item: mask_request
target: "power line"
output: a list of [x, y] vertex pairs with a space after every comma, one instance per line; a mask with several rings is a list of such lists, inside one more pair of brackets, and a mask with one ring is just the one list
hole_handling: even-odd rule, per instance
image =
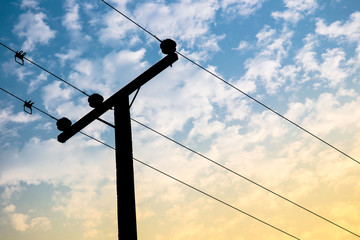
[[[297, 127], [311, 135], [344, 155], [358, 163], [360, 163], [356, 160], [342, 151], [320, 138], [310, 132], [294, 122], [282, 115], [266, 105], [249, 95], [244, 92], [225, 80], [184, 55], [179, 52], [176, 52], [180, 55], [186, 59], [210, 74], [222, 81], [226, 84], [238, 91], [277, 115], [291, 123]], [[173, 140], [141, 123], [133, 119], [132, 120], [145, 127], [178, 144], [210, 161], [219, 166], [266, 190], [267, 191], [305, 210], [342, 229], [356, 236], [360, 237], [360, 236], [333, 222], [292, 201], [257, 183], [247, 178], [224, 166], [189, 148]], [[89, 96], [88, 94], [44, 68], [26, 57], [22, 57], [26, 60], [50, 74], [68, 85], [79, 91], [87, 96]], [[146, 32], [161, 42], [161, 40], [143, 27], [109, 4], [105, 1], [101, 0], [106, 4], [114, 10], [132, 22]], [[115, 148], [91, 136], [81, 132], [83, 134], [88, 137], [113, 149]], [[34, 106], [34, 108], [43, 113], [56, 120], [57, 119], [45, 112], [39, 109]], [[108, 125], [113, 127], [115, 126], [101, 119], [97, 119]], [[0, 44], [15, 53], [15, 51], [4, 44], [0, 42]], [[1, 88], [4, 91], [17, 98], [17, 97], [12, 94]], [[20, 100], [24, 102], [23, 100], [18, 98]], [[134, 98], [135, 100], [136, 94]]]
[[279, 231], [295, 239], [301, 240], [300, 239], [289, 233], [276, 227], [275, 226], [260, 219], [226, 202], [220, 199], [201, 190], [189, 184], [170, 175], [164, 172], [145, 163], [135, 158], [134, 159], [134, 160], [158, 172], [182, 184], [200, 193], [229, 207], [235, 210], [252, 218], [262, 223]]
[[[23, 56], [23, 59], [27, 60], [27, 61], [41, 69], [49, 74], [53, 76], [59, 80], [70, 86], [75, 89], [87, 96], [89, 97], [90, 95], [83, 91], [78, 88], [70, 83], [66, 81], [60, 77], [49, 71], [33, 61], [28, 58], [27, 58]], [[17, 52], [6, 45], [0, 42], [0, 46], [1, 45], [8, 49], [16, 54]]]
[[298, 207], [331, 224], [358, 237], [360, 237], [360, 235], [359, 235], [344, 227], [330, 220], [299, 204], [293, 201], [288, 198], [283, 196], [268, 188], [254, 181], [223, 165], [204, 155], [194, 150], [175, 140], [146, 125], [132, 118], [131, 119], [131, 120], [140, 125], [165, 138], [166, 139], [184, 148], [216, 165], [245, 180], [257, 186], [278, 197]]
[[[80, 89], [63, 79], [59, 77], [55, 74], [48, 70], [38, 64], [27, 58], [23, 55], [22, 58], [28, 61], [39, 68], [46, 72], [55, 77], [66, 84], [80, 92], [88, 97], [90, 97], [91, 96], [84, 91]], [[113, 127], [114, 127], [114, 125], [100, 118], [97, 118], [98, 121], [102, 122], [107, 125]], [[8, 49], [16, 54], [18, 54], [17, 52], [6, 45], [0, 42], [0, 46], [1, 45]]]
[[[211, 159], [176, 141], [153, 129], [139, 122], [134, 119], [130, 119], [133, 121], [145, 127], [163, 137], [171, 141], [192, 152], [228, 171], [244, 179], [265, 190], [300, 208], [342, 229], [358, 237], [360, 237], [359, 235], [347, 229], [324, 217], [314, 212], [279, 194], [275, 192], [270, 189], [265, 187], [246, 177], [236, 172], [231, 169], [226, 167]], [[45, 71], [53, 76], [54, 76], [80, 92], [88, 96], [90, 96], [86, 93], [63, 79], [60, 78], [55, 74], [51, 72], [32, 61], [27, 59], [23, 57], [31, 63]], [[103, 142], [102, 142], [95, 138], [83, 132], [79, 132], [82, 134], [110, 148], [115, 149], [115, 148]], [[43, 113], [56, 120], [59, 120], [38, 108], [34, 106], [34, 108]], [[114, 125], [100, 118], [98, 120], [114, 128]], [[21, 99], [7, 91], [1, 88], [4, 91], [25, 103], [25, 101]], [[16, 53], [13, 49], [0, 42], [0, 44], [8, 49], [13, 52]], [[216, 77], [216, 75], [194, 62], [198, 66]], [[267, 108], [267, 106], [262, 104], [261, 102], [257, 102], [260, 104]], [[135, 99], [138, 92], [138, 90], [135, 95], [133, 100]], [[224, 79], [220, 79], [226, 83], [227, 83]], [[282, 117], [279, 113], [273, 112], [275, 113]], [[186, 55], [182, 57], [187, 58]], [[191, 58], [187, 60], [192, 61]], [[256, 98], [252, 100], [257, 101]], [[181, 53], [177, 53], [181, 55]], [[246, 93], [242, 93], [246, 95]], [[252, 98], [251, 96], [248, 97]]]
[[[311, 132], [293, 121], [286, 117], [281, 114], [265, 104], [248, 94], [238, 88], [213, 72], [207, 69], [198, 63], [181, 53], [177, 51], [175, 52], [184, 58], [201, 69], [205, 71], [230, 87], [241, 93], [255, 102], [288, 122], [303, 131], [330, 147], [348, 158], [352, 160], [358, 164], [360, 164], [360, 160], [357, 160], [338, 148], [321, 138]], [[117, 12], [133, 23], [140, 28], [150, 35], [154, 37], [161, 42], [162, 41], [148, 30], [136, 22], [114, 7], [110, 4], [103, 0], [100, 0]]]
[[[51, 115], [40, 109], [35, 106], [32, 106], [32, 108], [34, 108], [44, 114], [57, 121], [58, 119]], [[0, 90], [1, 90], [10, 95], [14, 97], [15, 98], [16, 98], [24, 103], [27, 102], [13, 94], [2, 88], [0, 88]]]
[[117, 12], [128, 20], [130, 21], [137, 26], [150, 35], [159, 41], [162, 42], [162, 40], [160, 40], [157, 36], [153, 34], [145, 28], [143, 27], [135, 21], [133, 20], [129, 17], [117, 9], [107, 2], [103, 0], [100, 0], [103, 2], [115, 11]]
[[[170, 175], [158, 169], [135, 158], [132, 158], [136, 161], [172, 179], [198, 192], [208, 197], [221, 203], [226, 206], [231, 208], [256, 220], [262, 223], [295, 239], [301, 240], [300, 239], [289, 233], [283, 230], [252, 215], [226, 202], [203, 191]], [[79, 132], [86, 136], [114, 150], [116, 150], [115, 148], [83, 132]], [[0, 87], [0, 91], [1, 90], [24, 103], [27, 102], [6, 90]], [[44, 114], [55, 120], [57, 120], [57, 118], [34, 106], [31, 106], [34, 108]]]
[[[110, 145], [95, 138], [81, 131], [80, 133], [87, 137], [92, 139], [97, 142], [115, 150], [115, 148]], [[59, 120], [57, 118], [35, 106], [31, 105], [31, 107], [46, 115], [51, 118], [57, 121]], [[6, 90], [0, 87], [0, 91], [1, 90], [13, 97], [21, 101], [25, 104], [26, 101], [13, 94]]]

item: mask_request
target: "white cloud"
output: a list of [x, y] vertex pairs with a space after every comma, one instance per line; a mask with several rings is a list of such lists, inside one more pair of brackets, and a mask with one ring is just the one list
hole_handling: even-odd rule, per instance
[[287, 8], [292, 9], [298, 11], [307, 11], [311, 12], [315, 10], [318, 7], [317, 0], [285, 0], [285, 4]]
[[270, 26], [266, 25], [265, 25], [263, 29], [261, 29], [256, 35], [257, 40], [258, 38], [258, 44], [263, 44], [261, 43], [268, 44], [272, 39], [272, 38], [276, 32], [276, 30], [271, 28]]
[[39, 4], [39, 2], [35, 0], [22, 0], [21, 5], [20, 7], [23, 8], [30, 8], [37, 9]]
[[267, 1], [268, 0], [222, 0], [221, 2], [221, 6], [226, 13], [229, 14], [234, 15], [238, 15], [246, 17], [254, 13], [261, 8], [263, 3]]
[[317, 59], [316, 58], [317, 52], [315, 51], [315, 47], [316, 47], [318, 42], [314, 36], [313, 35], [309, 35], [303, 40], [305, 41], [305, 45], [301, 48], [295, 58], [296, 61], [301, 65], [305, 72], [305, 80], [308, 80], [308, 76], [310, 72], [314, 71], [318, 71], [320, 67], [319, 68], [319, 63]]
[[65, 3], [65, 9], [67, 13], [65, 15], [62, 20], [62, 24], [66, 27], [65, 28], [71, 31], [81, 31], [82, 27], [79, 21], [80, 21], [79, 12], [79, 4], [77, 4], [75, 0], [67, 0]]
[[4, 213], [6, 213], [10, 223], [15, 230], [17, 231], [24, 232], [29, 229], [41, 230], [43, 231], [50, 230], [51, 228], [51, 224], [50, 220], [46, 217], [39, 217], [33, 218], [31, 219], [29, 215], [22, 214], [20, 213], [16, 213], [16, 209], [15, 205], [11, 204], [2, 209]]
[[296, 63], [301, 69], [303, 74], [300, 83], [308, 81], [311, 79], [316, 85], [315, 80], [322, 80], [326, 82], [328, 87], [334, 88], [337, 87], [345, 81], [351, 74], [351, 69], [350, 67], [352, 60], [346, 58], [346, 54], [342, 48], [332, 48], [326, 49], [324, 53], [322, 53], [320, 58], [317, 48], [319, 44], [319, 41], [316, 36], [308, 35], [305, 39], [305, 45], [298, 52], [295, 58]]
[[64, 100], [69, 100], [72, 95], [74, 91], [73, 89], [67, 87], [62, 88], [62, 82], [58, 81], [55, 81], [50, 84], [46, 85], [43, 89], [44, 94], [43, 97], [44, 101], [44, 105], [48, 108], [52, 106], [55, 106], [59, 104], [59, 101]]
[[285, 28], [279, 33], [274, 29], [273, 29], [268, 26], [266, 26], [256, 35], [258, 39], [257, 48], [262, 49], [260, 52], [256, 53], [254, 57], [250, 58], [245, 61], [245, 69], [247, 69], [246, 73], [242, 78], [242, 80], [252, 81], [256, 81], [258, 80], [265, 85], [267, 92], [273, 94], [277, 92], [280, 87], [284, 84], [285, 79], [280, 77], [279, 72], [282, 66], [281, 61], [282, 63], [283, 58], [287, 56], [288, 47], [290, 46], [291, 42], [290, 40], [293, 34], [293, 32]]
[[55, 37], [55, 31], [50, 28], [45, 22], [47, 18], [45, 14], [41, 12], [37, 13], [27, 12], [19, 16], [19, 21], [14, 27], [13, 32], [17, 35], [26, 39], [21, 48], [25, 51], [29, 51], [33, 50], [38, 43], [43, 44], [47, 44], [51, 39]]
[[318, 7], [317, 0], [284, 0], [285, 6], [287, 8], [286, 10], [282, 12], [278, 11], [272, 12], [272, 17], [273, 17], [278, 20], [278, 19], [282, 19], [286, 21], [287, 22], [296, 23], [300, 20], [306, 15], [313, 13]]
[[46, 217], [36, 217], [31, 220], [30, 226], [32, 229], [46, 231], [51, 229], [52, 228], [50, 220]]
[[191, 46], [198, 40], [204, 41], [205, 39], [201, 39], [202, 36], [206, 36], [206, 41], [209, 37], [210, 24], [215, 21], [215, 13], [219, 7], [216, 1], [213, 0], [209, 1], [202, 0], [200, 1], [185, 1], [169, 4], [159, 2], [155, 3], [146, 3], [138, 6], [134, 13], [138, 22], [144, 24], [156, 35], [160, 38], [173, 38], [179, 41], [184, 41]]
[[339, 21], [334, 22], [328, 26], [325, 24], [323, 19], [318, 19], [316, 25], [316, 30], [315, 30], [317, 34], [322, 35], [328, 36], [330, 38], [334, 38], [345, 37], [345, 39], [352, 42], [357, 41], [355, 42], [360, 41], [360, 12], [354, 12], [354, 13], [350, 15], [350, 19], [344, 23], [342, 23]]
[[16, 208], [15, 205], [11, 204], [7, 206], [3, 209], [3, 212], [7, 213], [11, 213], [15, 212]]
[[[99, 31], [99, 40], [103, 43], [112, 44], [110, 43], [115, 43], [119, 41], [124, 40], [128, 33], [132, 32], [136, 30], [136, 26], [132, 24], [126, 19], [125, 18], [114, 11], [110, 11], [104, 16], [103, 17], [103, 21], [100, 22], [104, 25]], [[127, 11], [123, 12], [128, 16], [131, 14], [127, 12]]]
[[146, 53], [145, 49], [140, 49], [136, 51], [125, 50], [111, 52], [101, 58], [93, 59], [79, 59], [73, 66], [73, 71], [70, 72], [69, 81], [82, 90], [93, 92], [96, 92], [103, 95], [105, 98], [110, 96], [116, 92], [115, 89], [119, 90], [121, 88], [143, 72], [149, 64], [144, 59]]
[[38, 115], [30, 115], [24, 112], [14, 113], [13, 111], [13, 107], [11, 106], [7, 106], [0, 110], [0, 132], [5, 135], [4, 136], [8, 134], [11, 135], [17, 134], [15, 129], [8, 129], [8, 125], [12, 123], [23, 124], [25, 124], [37, 121], [38, 120], [42, 118]]
[[232, 48], [235, 50], [241, 51], [244, 50], [248, 50], [253, 47], [251, 45], [249, 42], [245, 41], [241, 41], [238, 46], [237, 48]]
[[326, 53], [322, 54], [323, 62], [320, 67], [320, 72], [321, 72], [320, 76], [328, 80], [329, 84], [330, 87], [334, 87], [338, 86], [338, 84], [344, 81], [348, 76], [347, 71], [341, 68], [341, 63], [345, 61], [346, 60], [345, 55], [345, 54], [341, 49], [337, 48], [334, 49], [328, 49]]
[[[80, 136], [75, 136], [71, 143], [62, 144], [54, 140], [43, 141], [34, 138], [27, 142], [23, 148], [11, 153], [17, 155], [16, 160], [9, 165], [3, 166], [0, 171], [0, 186], [17, 186], [20, 182], [24, 185], [34, 184], [36, 185], [43, 182], [56, 185], [61, 184], [72, 190], [67, 194], [63, 193], [53, 196], [54, 205], [53, 210], [62, 213], [69, 218], [83, 221], [84, 233], [94, 232], [103, 221], [114, 222], [116, 214], [115, 207], [115, 187], [114, 183], [115, 179], [113, 150], [102, 147], [88, 145], [88, 139]], [[9, 220], [14, 228], [19, 231], [25, 231], [31, 228], [38, 231], [46, 231], [51, 229], [52, 225], [48, 217], [38, 216], [35, 217], [24, 214], [16, 213], [14, 205], [8, 205], [4, 210], [7, 214]], [[8, 153], [3, 152], [1, 158]], [[84, 147], [89, 149], [84, 152]], [[34, 150], [37, 154], [32, 154]], [[98, 163], [101, 158], [101, 164]], [[95, 157], [97, 160], [93, 161]]]
[[24, 232], [25, 231], [29, 228], [27, 221], [29, 217], [28, 215], [16, 213], [13, 213], [10, 218], [11, 219], [11, 223], [14, 229], [18, 231]]
[[2, 69], [6, 75], [12, 75], [16, 76], [19, 81], [23, 82], [26, 78], [28, 76], [32, 75], [33, 73], [33, 72], [25, 68], [21, 68], [21, 66], [17, 64], [16, 65], [12, 64], [14, 63], [9, 61], [2, 64]]
[[66, 53], [56, 53], [55, 56], [59, 58], [61, 65], [64, 66], [66, 62], [66, 61], [75, 59], [76, 58], [80, 56], [81, 55], [81, 51], [80, 50], [68, 49]]
[[[17, 185], [6, 185], [5, 187], [4, 185], [4, 190], [2, 194], [1, 193], [1, 197], [5, 202], [5, 203], [11, 200], [13, 196], [17, 193], [21, 192], [22, 188], [21, 186]], [[11, 207], [7, 210], [9, 210], [13, 208]], [[11, 204], [10, 204], [9, 206], [14, 206]]]
[[29, 216], [24, 214], [16, 213], [16, 209], [15, 205], [11, 204], [10, 204], [3, 209], [3, 212], [7, 214], [9, 221], [13, 228], [17, 231], [23, 232], [27, 230], [30, 227], [28, 223], [27, 223]]
[[[210, 31], [212, 24], [215, 24], [216, 13], [219, 8], [218, 2], [214, 0], [208, 1], [203, 0], [199, 1], [179, 1], [171, 3], [166, 3], [162, 1], [138, 3], [132, 13], [121, 5], [120, 10], [125, 14], [155, 35], [160, 39], [172, 38], [178, 43], [178, 49], [183, 48], [191, 48], [191, 52], [196, 53], [198, 59], [207, 59], [210, 52], [221, 51], [218, 42], [225, 38], [225, 34], [216, 35]], [[103, 21], [98, 24], [102, 25], [99, 34], [100, 41], [112, 45], [124, 45], [128, 46], [139, 42], [139, 28], [126, 19], [115, 11], [110, 11], [104, 17]], [[154, 41], [155, 39], [146, 34], [147, 40]]]
[[27, 93], [31, 93], [37, 89], [43, 82], [47, 81], [48, 74], [44, 72], [40, 73], [36, 78], [37, 79], [31, 80], [30, 81], [29, 86], [27, 92]]

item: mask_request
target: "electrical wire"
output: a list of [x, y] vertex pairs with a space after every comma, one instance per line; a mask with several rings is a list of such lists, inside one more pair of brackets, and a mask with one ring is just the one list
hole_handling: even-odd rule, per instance
[[298, 207], [331, 224], [343, 230], [360, 238], [360, 235], [359, 235], [348, 229], [330, 220], [299, 204], [266, 187], [261, 184], [258, 183], [223, 165], [204, 155], [194, 150], [175, 140], [146, 125], [132, 118], [131, 119], [131, 120], [149, 130], [178, 145], [197, 155], [214, 164], [247, 181], [253, 184], [282, 199]]
[[[218, 166], [230, 172], [271, 193], [296, 206], [338, 227], [360, 238], [360, 235], [357, 234], [316, 213], [285, 197], [275, 192], [268, 188], [263, 186], [248, 178], [236, 172], [229, 168], [224, 166], [213, 160], [176, 141], [153, 129], [141, 123], [134, 119], [131, 120], [144, 127], [171, 141], [192, 152], [196, 154]], [[89, 96], [88, 94], [73, 85], [69, 83], [63, 79], [59, 78], [58, 76], [37, 64], [32, 61], [27, 59], [23, 57], [31, 63], [40, 68], [46, 72], [59, 79], [63, 82], [77, 90], [87, 96]], [[79, 132], [82, 134], [110, 148], [115, 149], [115, 148], [103, 142], [102, 142], [95, 138], [83, 132]], [[104, 123], [113, 128], [116, 127], [114, 125], [100, 118], [96, 119]], [[56, 120], [59, 120], [38, 108], [34, 106], [34, 108], [43, 113]], [[216, 77], [219, 77], [216, 75], [194, 62], [194, 64], [197, 64], [198, 66]], [[139, 91], [139, 88], [134, 96], [132, 101], [129, 107], [132, 105]], [[2, 90], [24, 102], [25, 101], [19, 98], [7, 91], [1, 88]], [[0, 44], [15, 53], [15, 51], [4, 44], [0, 42]], [[260, 104], [267, 108], [267, 106], [262, 104], [261, 102], [257, 102]], [[227, 83], [224, 79], [220, 79], [226, 83]], [[275, 112], [277, 114], [282, 117], [283, 116]], [[182, 55], [181, 52], [177, 54]], [[182, 57], [187, 58], [186, 55]], [[192, 61], [191, 58], [187, 60]], [[257, 101], [256, 98], [252, 100]], [[251, 96], [248, 97], [252, 98]]]
[[[41, 69], [49, 74], [53, 76], [59, 80], [70, 86], [75, 89], [87, 96], [89, 97], [90, 95], [68, 82], [51, 72], [41, 66], [28, 58], [24, 57], [22, 58], [26, 60], [28, 60], [27, 61]], [[13, 52], [16, 54], [17, 52], [6, 45], [0, 42], [0, 45], [4, 46], [4, 47]]]
[[[299, 238], [271, 224], [252, 215], [226, 202], [203, 191], [170, 175], [150, 165], [135, 158], [132, 159], [136, 161], [170, 178], [196, 191], [224, 205], [233, 209], [266, 225], [291, 237], [295, 239], [300, 240]], [[86, 136], [114, 150], [116, 150], [115, 148], [83, 132], [79, 132]], [[1, 90], [24, 103], [27, 102], [6, 90], [0, 87], [0, 91]], [[34, 106], [31, 106], [35, 109], [55, 120], [57, 120], [57, 118]]]
[[[261, 102], [253, 97], [244, 92], [235, 86], [204, 67], [198, 63], [181, 53], [176, 51], [178, 54], [198, 67], [220, 80], [232, 88], [238, 91], [244, 95], [280, 117], [294, 125], [322, 142], [332, 148], [349, 158], [356, 162], [360, 165], [360, 162], [339, 149], [317, 136], [299, 125]], [[310, 213], [352, 234], [360, 238], [360, 236], [349, 230], [325, 218], [306, 208], [271, 190], [234, 171], [201, 154], [172, 139], [149, 127], [133, 119], [132, 120], [173, 142], [204, 158], [213, 163], [242, 178], [285, 200]], [[29, 59], [23, 56], [24, 59], [63, 82], [87, 96], [91, 96], [90, 95], [61, 78]], [[102, 1], [114, 10], [133, 23], [156, 39], [161, 42], [161, 40], [156, 36], [136, 22], [108, 3], [103, 0]], [[106, 146], [115, 150], [115, 148], [87, 134], [80, 132], [84, 135]], [[38, 108], [34, 106], [32, 107], [43, 113], [56, 120], [57, 119], [45, 112]], [[116, 127], [114, 125], [107, 122], [101, 119], [97, 119], [100, 121], [112, 127]], [[2, 90], [24, 102], [26, 102], [7, 91], [2, 88], [0, 88]], [[15, 53], [18, 53], [12, 49], [4, 44], [0, 42], [0, 44]], [[137, 91], [130, 105], [131, 106], [137, 95], [139, 91]]]
[[[80, 132], [80, 133], [89, 138], [93, 139], [93, 140], [110, 148], [115, 150], [115, 148], [110, 145], [95, 138], [81, 131]], [[55, 120], [55, 121], [59, 121], [58, 120], [57, 118], [35, 106], [32, 105], [31, 107], [46, 115], [51, 118]], [[13, 97], [25, 103], [26, 101], [13, 94], [6, 90], [0, 87], [0, 91], [1, 90]]]
[[235, 210], [252, 218], [262, 223], [279, 231], [295, 239], [299, 239], [299, 238], [285, 231], [278, 228], [273, 225], [266, 222], [236, 207], [220, 199], [201, 190], [189, 184], [170, 175], [164, 172], [145, 163], [135, 158], [132, 158], [136, 161], [160, 173], [184, 185], [206, 196]]
[[126, 15], [117, 9], [107, 2], [103, 0], [101, 1], [103, 2], [115, 11], [117, 12], [125, 18], [127, 19], [147, 33], [156, 39], [161, 42], [161, 41], [157, 36], [153, 34], [145, 28], [143, 27], [135, 21], [130, 18]]
[[[84, 91], [80, 89], [63, 79], [59, 77], [55, 74], [48, 70], [38, 64], [27, 58], [23, 56], [23, 58], [44, 71], [58, 79], [66, 84], [80, 92], [88, 97], [90, 97], [91, 96]], [[97, 118], [98, 121], [102, 122], [107, 125], [113, 127], [114, 127], [114, 125], [100, 118]], [[4, 47], [13, 52], [16, 54], [17, 52], [6, 45], [0, 42], [0, 45], [4, 46]]]
[[[213, 76], [227, 85], [255, 102], [288, 122], [303, 131], [320, 141], [329, 147], [335, 150], [341, 154], [352, 160], [358, 164], [360, 164], [360, 161], [352, 157], [343, 151], [311, 132], [293, 121], [281, 114], [265, 104], [250, 95], [246, 93], [213, 72], [207, 69], [195, 61], [191, 59], [183, 54], [177, 51], [175, 52], [184, 58], [201, 69], [205, 71], [209, 74]], [[161, 42], [162, 41], [148, 30], [130, 18], [107, 2], [103, 0], [100, 0], [117, 12], [150, 35], [154, 37]]]

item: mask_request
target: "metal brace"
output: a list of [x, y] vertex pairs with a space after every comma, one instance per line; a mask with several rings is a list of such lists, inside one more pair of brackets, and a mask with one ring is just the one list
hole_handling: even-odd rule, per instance
[[34, 101], [33, 103], [30, 99], [29, 101], [25, 101], [24, 104], [24, 111], [29, 114], [31, 115], [32, 113], [32, 107], [34, 103]]
[[[23, 66], [24, 64], [24, 59], [23, 59], [26, 54], [27, 53], [21, 50], [20, 52], [16, 52], [15, 55], [15, 61], [19, 64]], [[21, 61], [21, 62], [19, 61], [20, 59]]]

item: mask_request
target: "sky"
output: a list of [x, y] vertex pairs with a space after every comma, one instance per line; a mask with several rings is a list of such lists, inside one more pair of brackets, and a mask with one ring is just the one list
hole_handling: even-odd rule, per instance
[[[177, 50], [220, 78], [215, 77], [181, 56], [178, 61], [142, 86], [131, 107], [132, 118], [203, 155], [207, 159], [132, 121], [133, 154], [135, 158], [228, 204], [300, 239], [354, 240], [360, 233], [360, 149], [360, 0], [158, 0], [154, 1], [108, 0], [112, 5], [162, 40], [169, 38], [177, 42]], [[58, 131], [55, 120], [33, 108], [32, 115], [23, 111], [23, 102], [0, 90], [0, 235], [3, 240], [61, 240], [117, 240], [115, 156], [114, 150], [79, 133], [63, 144], [57, 141]], [[160, 50], [159, 41], [99, 0], [14, 0], [3, 2], [0, 9], [0, 42], [16, 51], [26, 51], [26, 57], [89, 95], [97, 92], [106, 99], [165, 56]], [[223, 240], [285, 240], [294, 238], [211, 198], [135, 160], [134, 169], [138, 239], [155, 240]], [[91, 110], [87, 96], [27, 61], [22, 66], [14, 61], [14, 52], [0, 45], [0, 87], [21, 99], [34, 102], [34, 106], [58, 119], [66, 116], [74, 123]], [[83, 132], [114, 147], [114, 129], [98, 121], [93, 121]], [[243, 176], [317, 214], [312, 214], [239, 176]], [[302, 130], [299, 126], [340, 150], [336, 150]], [[102, 118], [113, 123], [113, 111], [109, 110]], [[354, 233], [349, 232], [318, 217], [323, 217]], [[278, 113], [271, 112], [259, 102]], [[294, 123], [284, 120], [280, 114]]]

